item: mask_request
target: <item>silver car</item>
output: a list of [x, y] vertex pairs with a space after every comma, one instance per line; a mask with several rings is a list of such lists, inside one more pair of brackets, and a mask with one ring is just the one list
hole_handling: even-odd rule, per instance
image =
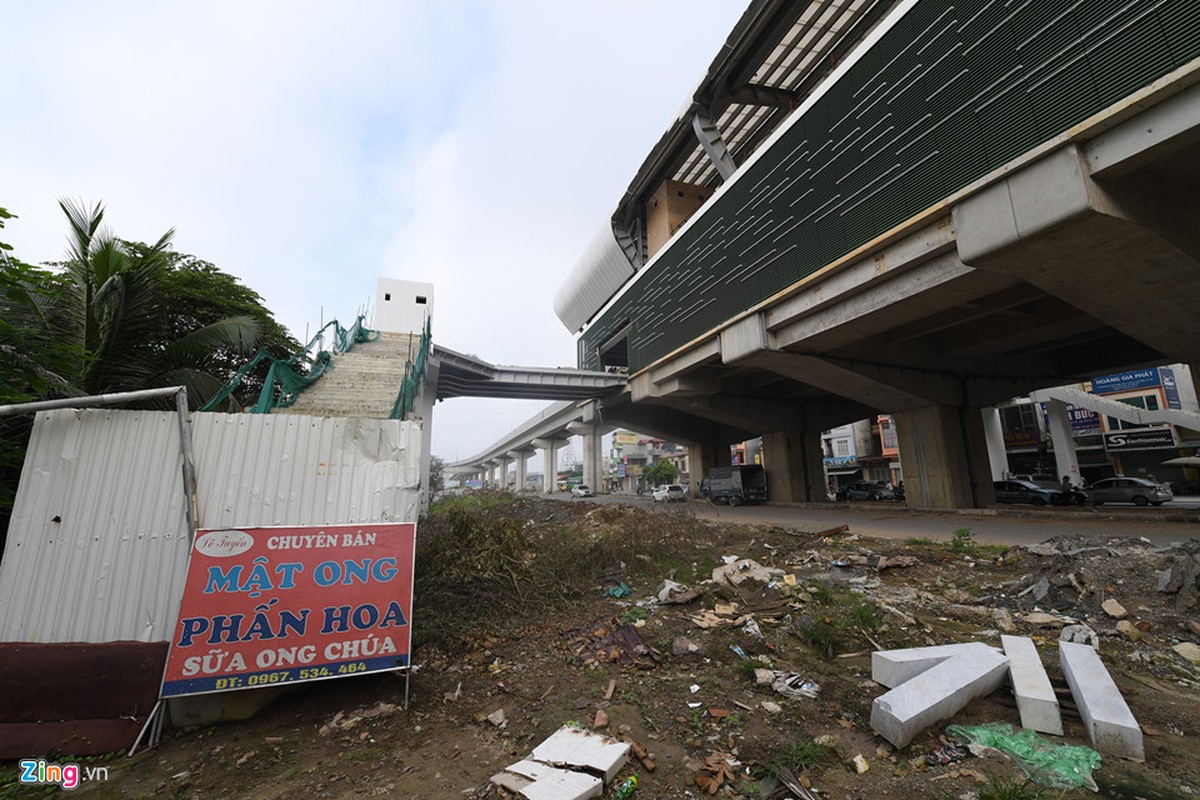
[[1098, 506], [1108, 502], [1118, 502], [1133, 503], [1139, 506], [1153, 505], [1158, 506], [1173, 499], [1173, 494], [1166, 486], [1143, 478], [1118, 476], [1100, 480], [1088, 486], [1085, 491], [1093, 503]]

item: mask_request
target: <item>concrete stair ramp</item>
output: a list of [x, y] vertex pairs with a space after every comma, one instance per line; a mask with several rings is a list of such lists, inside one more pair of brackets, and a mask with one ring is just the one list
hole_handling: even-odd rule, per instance
[[333, 355], [330, 366], [315, 383], [303, 390], [293, 405], [272, 412], [325, 417], [355, 417], [383, 419], [389, 416], [404, 378], [406, 365], [415, 357], [421, 337], [411, 334], [384, 333], [377, 341], [356, 344], [350, 351]]

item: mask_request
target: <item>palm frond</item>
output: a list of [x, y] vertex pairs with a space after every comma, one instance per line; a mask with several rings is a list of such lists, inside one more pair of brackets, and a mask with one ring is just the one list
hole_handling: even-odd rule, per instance
[[[169, 386], [182, 386], [187, 389], [188, 405], [191, 410], [198, 410], [225, 385], [221, 380], [209, 373], [199, 369], [187, 368], [177, 368], [158, 373], [150, 377], [145, 388], [153, 388]], [[231, 395], [227, 400], [227, 411], [239, 411], [242, 407]]]
[[239, 355], [249, 356], [259, 347], [262, 337], [262, 327], [260, 322], [251, 316], [243, 315], [221, 320], [198, 329], [189, 333], [167, 346], [164, 352], [164, 359], [178, 363], [182, 360], [193, 359], [199, 355], [207, 356], [218, 350], [230, 350]]

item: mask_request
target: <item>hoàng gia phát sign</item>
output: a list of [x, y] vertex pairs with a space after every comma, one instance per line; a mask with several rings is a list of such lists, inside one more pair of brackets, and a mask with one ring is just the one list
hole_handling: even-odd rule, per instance
[[375, 524], [199, 530], [192, 550], [179, 617], [170, 647], [161, 696], [165, 697], [235, 690], [300, 681], [318, 680], [407, 667], [410, 650], [415, 530], [414, 524]]

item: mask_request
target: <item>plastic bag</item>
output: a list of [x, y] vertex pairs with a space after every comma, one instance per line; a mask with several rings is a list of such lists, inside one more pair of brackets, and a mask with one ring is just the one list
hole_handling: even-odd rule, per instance
[[1101, 754], [1085, 746], [1055, 745], [1031, 730], [1023, 729], [1014, 731], [1008, 723], [991, 723], [978, 726], [949, 726], [946, 731], [973, 744], [979, 744], [999, 750], [1012, 759], [1033, 782], [1043, 787], [1061, 789], [1085, 787], [1097, 791], [1091, 772], [1101, 763]]

